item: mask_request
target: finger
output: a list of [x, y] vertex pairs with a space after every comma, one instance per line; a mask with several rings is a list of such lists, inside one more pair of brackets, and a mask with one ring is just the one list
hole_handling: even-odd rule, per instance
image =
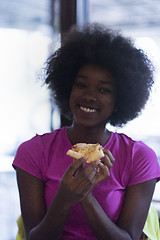
[[84, 176], [83, 174], [83, 178], [81, 179], [79, 187], [80, 187], [83, 193], [83, 194], [87, 194], [87, 193], [91, 192], [96, 184], [96, 178], [98, 166], [90, 168], [92, 167], [89, 166], [87, 170], [86, 168], [88, 167], [85, 167], [84, 171], [86, 172]]
[[96, 174], [92, 175], [92, 178], [88, 179], [90, 180], [88, 181], [87, 182], [84, 186], [84, 191], [85, 195], [89, 194], [91, 191], [92, 193], [92, 191], [96, 185], [97, 183], [97, 181]]
[[110, 159], [107, 155], [105, 155], [102, 160], [101, 162], [105, 165], [110, 169], [113, 165], [113, 164]]
[[102, 163], [100, 163], [99, 166], [99, 171], [97, 171], [98, 181], [99, 183], [102, 179], [103, 180], [110, 176], [109, 168], [105, 165]]
[[82, 178], [86, 178], [93, 172], [91, 171], [95, 172], [96, 171], [98, 167], [99, 161], [95, 161], [95, 162], [88, 164], [82, 164], [82, 167], [78, 169], [76, 176], [77, 177], [81, 175]]
[[107, 155], [112, 163], [112, 165], [115, 161], [115, 159], [109, 149], [107, 149], [103, 148], [103, 151], [105, 155]]
[[79, 159], [74, 161], [73, 162], [69, 167], [66, 173], [66, 175], [70, 175], [74, 176], [77, 170], [84, 165], [84, 164], [87, 160], [87, 157], [83, 157]]

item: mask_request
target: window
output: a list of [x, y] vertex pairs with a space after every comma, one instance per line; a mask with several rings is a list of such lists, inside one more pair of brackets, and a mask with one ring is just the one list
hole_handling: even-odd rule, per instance
[[[125, 1], [107, 0], [109, 1], [101, 0], [89, 0], [89, 22], [99, 22], [105, 24], [114, 29], [118, 29], [122, 31], [126, 36], [131, 36], [135, 41], [136, 46], [142, 49], [147, 53], [149, 57], [153, 62], [155, 66], [155, 84], [152, 91], [150, 100], [148, 102], [145, 108], [139, 116], [139, 117], [132, 121], [122, 128], [118, 129], [110, 127], [112, 131], [113, 130], [126, 133], [134, 139], [138, 140], [142, 140], [153, 149], [156, 153], [160, 163], [160, 149], [159, 145], [160, 141], [160, 109], [159, 105], [160, 99], [160, 44], [159, 25], [160, 17], [159, 13], [160, 5], [158, 1], [153, 5], [151, 1], [131, 1], [127, 0]], [[155, 194], [153, 199], [156, 206], [160, 214], [160, 182], [156, 186]]]
[[1, 84], [0, 91], [0, 106], [1, 111], [0, 126], [1, 131], [0, 146], [0, 193], [1, 199], [0, 208], [1, 216], [0, 220], [1, 230], [1, 239], [16, 239], [17, 227], [16, 221], [20, 213], [19, 197], [17, 188], [15, 172], [11, 166], [16, 150], [20, 143], [34, 136], [35, 134], [50, 131], [50, 123], [51, 107], [50, 98], [47, 89], [41, 85], [43, 76], [41, 71], [48, 56], [50, 51], [50, 44], [57, 39], [57, 33], [53, 32], [51, 25], [51, 0], [45, 0], [36, 1], [32, 0], [15, 0], [11, 1], [7, 0], [2, 0], [0, 7], [0, 66], [1, 64], [0, 73]]

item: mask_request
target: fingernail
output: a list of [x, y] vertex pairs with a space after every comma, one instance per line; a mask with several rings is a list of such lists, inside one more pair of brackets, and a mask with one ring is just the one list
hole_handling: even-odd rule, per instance
[[86, 162], [88, 158], [89, 157], [85, 156], [83, 158]]

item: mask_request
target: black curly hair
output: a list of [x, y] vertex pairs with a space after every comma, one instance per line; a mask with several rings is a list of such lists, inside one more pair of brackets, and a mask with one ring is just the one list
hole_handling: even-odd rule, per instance
[[121, 126], [131, 120], [138, 116], [138, 115], [144, 107], [149, 97], [151, 88], [154, 82], [153, 77], [153, 66], [144, 51], [135, 47], [132, 39], [124, 37], [120, 32], [107, 28], [103, 25], [99, 24], [87, 24], [81, 28], [77, 27], [72, 28], [70, 32], [66, 34], [66, 37], [63, 45], [47, 60], [45, 81], [52, 93], [56, 103], [58, 106], [62, 114], [71, 119], [72, 119], [72, 116], [69, 105], [69, 100], [72, 87], [77, 73], [82, 66], [89, 63], [96, 64], [109, 70], [116, 80], [118, 92], [117, 94], [116, 109], [110, 118], [110, 124], [114, 126]]

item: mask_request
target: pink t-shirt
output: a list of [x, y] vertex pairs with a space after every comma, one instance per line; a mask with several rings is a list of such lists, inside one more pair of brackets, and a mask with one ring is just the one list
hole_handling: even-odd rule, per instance
[[[119, 216], [121, 209], [125, 193], [126, 186], [131, 186], [155, 178], [160, 179], [160, 167], [156, 155], [153, 150], [140, 141], [134, 141], [126, 135], [112, 132], [109, 140], [104, 147], [110, 150], [115, 158], [115, 162], [113, 166], [110, 170], [110, 177], [98, 184], [93, 191], [95, 197], [102, 207], [105, 212], [112, 221], [116, 222]], [[48, 209], [59, 187], [59, 183], [67, 168], [72, 162], [72, 158], [66, 155], [66, 153], [72, 146], [67, 135], [67, 127], [56, 130], [51, 133], [47, 133], [43, 135], [37, 135], [30, 140], [21, 144], [17, 151], [17, 153], [12, 166], [16, 166], [24, 170], [34, 176], [41, 179], [45, 182], [45, 200], [47, 209]], [[96, 239], [88, 223], [80, 204], [76, 204], [72, 208], [68, 217], [61, 240], [82, 239], [80, 240]]]

